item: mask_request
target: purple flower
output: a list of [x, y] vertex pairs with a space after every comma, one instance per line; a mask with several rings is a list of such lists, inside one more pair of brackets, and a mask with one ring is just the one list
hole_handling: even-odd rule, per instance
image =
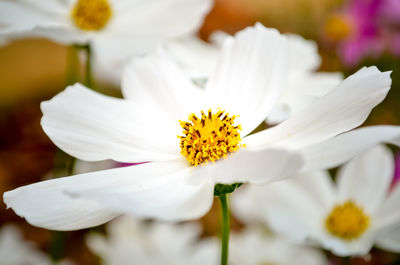
[[351, 0], [345, 8], [341, 12], [341, 16], [346, 20], [342, 23], [347, 23], [348, 33], [340, 40], [338, 48], [338, 54], [345, 65], [350, 66], [356, 66], [364, 57], [378, 57], [385, 51], [391, 52], [395, 55], [400, 55], [400, 33], [399, 29], [400, 23], [400, 0]]

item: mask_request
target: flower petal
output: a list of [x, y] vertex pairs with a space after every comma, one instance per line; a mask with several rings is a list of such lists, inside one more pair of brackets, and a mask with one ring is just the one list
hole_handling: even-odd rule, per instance
[[290, 65], [291, 71], [299, 71], [306, 72], [313, 71], [317, 70], [321, 63], [321, 59], [318, 53], [318, 48], [315, 42], [310, 40], [306, 40], [299, 35], [295, 34], [286, 34], [289, 44], [290, 54], [291, 52], [290, 61]]
[[63, 188], [67, 193], [74, 197], [93, 200], [98, 202], [105, 207], [121, 213], [129, 213], [142, 218], [155, 218], [168, 221], [180, 221], [200, 218], [209, 210], [212, 204], [214, 183], [206, 176], [200, 175], [198, 171], [187, 165], [187, 161], [182, 160], [163, 162], [153, 162], [129, 167], [126, 169], [117, 169], [81, 175], [77, 175], [85, 179], [98, 182], [94, 184], [88, 181], [84, 184]]
[[387, 194], [394, 172], [394, 159], [390, 150], [383, 146], [379, 145], [354, 158], [340, 169], [338, 173], [337, 180], [339, 193], [339, 197], [341, 201], [353, 200], [360, 205], [370, 214], [375, 212], [381, 205]]
[[[287, 237], [297, 242], [301, 242], [314, 235], [322, 229], [321, 223], [325, 213], [317, 201], [304, 190], [289, 179], [262, 186], [249, 185], [245, 191], [234, 194], [232, 202], [232, 209], [237, 217], [245, 216], [244, 220], [247, 220], [247, 214], [253, 217], [260, 218], [259, 221], [263, 222], [271, 227], [274, 231]], [[246, 196], [250, 196], [253, 205], [257, 206], [250, 209], [257, 208], [257, 212], [249, 212], [249, 209], [239, 207], [242, 205], [238, 202], [243, 199], [247, 201]]]
[[340, 85], [325, 96], [318, 99], [313, 103], [284, 122], [270, 129], [257, 133], [246, 138], [246, 142], [250, 144], [266, 146], [272, 145], [294, 149], [298, 149], [314, 143], [322, 141], [360, 125], [365, 120], [372, 109], [374, 107], [384, 99], [390, 88], [391, 83], [390, 72], [381, 72], [375, 67], [363, 68], [353, 75], [344, 80]]
[[83, 199], [76, 199], [66, 195], [63, 191], [63, 186], [72, 185], [79, 185], [82, 180], [78, 178], [61, 178], [21, 187], [11, 191], [4, 193], [3, 197], [4, 201], [8, 208], [12, 208], [18, 215], [26, 219], [26, 221], [35, 226], [53, 230], [73, 230], [82, 229], [99, 225], [105, 223], [121, 214], [114, 211], [105, 209], [102, 205], [97, 202]]
[[368, 254], [371, 249], [373, 245], [376, 234], [372, 231], [368, 231], [359, 238], [354, 240], [344, 240], [331, 235], [327, 233], [320, 235], [320, 242], [323, 247], [324, 248], [329, 250], [333, 253], [338, 256], [344, 257], [351, 256], [363, 256]]
[[243, 136], [246, 135], [256, 128], [266, 117], [280, 96], [286, 84], [286, 73], [288, 66], [288, 47], [286, 38], [273, 29], [268, 29], [258, 23], [254, 27], [250, 27], [238, 33], [232, 38], [225, 38], [219, 59], [217, 63], [216, 70], [210, 79], [206, 87], [206, 94], [208, 99], [211, 100], [214, 108], [219, 107], [234, 115], [239, 115], [238, 123], [242, 125], [243, 131]]
[[210, 174], [216, 183], [232, 184], [238, 182], [247, 182], [257, 184], [263, 184], [282, 179], [295, 174], [302, 165], [301, 157], [296, 153], [285, 150], [275, 149], [251, 150], [242, 149], [236, 153], [230, 154], [228, 158], [216, 162], [216, 163], [207, 165], [199, 169], [200, 171], [204, 171], [204, 174]]
[[112, 28], [111, 31], [117, 31], [125, 33], [130, 32], [138, 39], [156, 39], [169, 38], [193, 34], [199, 30], [205, 16], [213, 5], [213, 1], [209, 0], [163, 0], [141, 1], [118, 1], [112, 0], [115, 13], [115, 28]]
[[17, 1], [2, 1], [0, 4], [0, 34], [10, 34], [22, 32], [36, 28], [37, 26], [46, 27], [54, 27], [65, 26], [66, 24], [60, 17], [58, 14], [50, 14], [43, 10], [35, 10], [35, 8], [41, 8], [38, 6], [46, 6], [44, 5], [37, 5], [37, 3], [33, 9], [31, 5], [31, 7], [25, 3], [21, 3]]
[[396, 227], [400, 222], [400, 211], [398, 211], [398, 206], [400, 203], [400, 185], [396, 184], [390, 193], [375, 215], [376, 221], [376, 227], [380, 229], [383, 229], [391, 227]]
[[326, 169], [335, 167], [349, 160], [356, 155], [380, 143], [389, 142], [400, 137], [400, 126], [370, 126], [353, 130], [339, 135], [324, 141], [312, 145], [301, 150], [304, 160], [304, 164], [303, 171], [306, 171], [318, 169]]
[[[180, 160], [173, 162], [156, 162], [95, 172], [50, 180], [22, 187], [4, 194], [4, 200], [7, 205], [33, 225], [55, 230], [69, 230], [80, 229], [101, 224], [123, 213], [131, 213], [141, 217], [153, 217], [168, 220], [179, 220], [196, 218], [206, 213], [211, 206], [213, 198], [213, 184], [204, 178], [201, 184], [190, 182], [188, 177], [190, 169], [185, 162]], [[203, 177], [196, 175], [195, 178]]]
[[181, 157], [178, 151], [179, 143], [175, 129], [161, 119], [154, 118], [151, 113], [143, 113], [129, 102], [124, 100], [105, 96], [92, 91], [79, 84], [69, 87], [49, 101], [41, 103], [43, 115], [41, 122], [43, 129], [56, 145], [66, 152], [82, 160], [94, 161], [98, 160], [111, 159], [121, 162], [137, 162], [161, 159], [171, 159]]
[[[400, 223], [397, 223], [397, 225], [380, 230], [377, 234], [378, 236], [377, 241], [376, 243], [378, 247], [388, 251], [395, 252], [397, 253], [400, 252]], [[397, 209], [393, 209], [393, 211], [397, 211]]]
[[[160, 119], [167, 119], [167, 121], [179, 127], [179, 120], [186, 119], [193, 111], [200, 112], [200, 104], [202, 97], [202, 91], [193, 84], [190, 80], [174, 63], [161, 47], [154, 52], [143, 58], [137, 58], [132, 61], [123, 74], [122, 85], [123, 96], [137, 106], [141, 106], [145, 112], [154, 112], [160, 115]], [[179, 133], [179, 130], [174, 133]]]
[[343, 81], [343, 76], [339, 73], [324, 73], [320, 72], [316, 73], [290, 72], [288, 84], [286, 89], [279, 101], [279, 103], [270, 113], [267, 118], [267, 122], [270, 124], [277, 124], [282, 122], [311, 104], [317, 99], [325, 95]]

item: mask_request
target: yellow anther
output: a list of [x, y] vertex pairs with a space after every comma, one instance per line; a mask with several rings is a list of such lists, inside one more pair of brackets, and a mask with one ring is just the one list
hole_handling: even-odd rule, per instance
[[331, 212], [328, 216], [325, 221], [325, 226], [329, 233], [335, 236], [345, 240], [352, 240], [357, 238], [361, 236], [369, 226], [369, 216], [366, 215], [363, 210], [359, 207], [352, 201], [348, 201], [344, 203], [336, 206], [335, 206]]
[[83, 30], [91, 31], [95, 31], [103, 29], [106, 25], [111, 17], [112, 13], [112, 10], [107, 0], [78, 0], [71, 12], [72, 19], [77, 27]]
[[209, 161], [213, 162], [223, 157], [227, 157], [228, 153], [234, 152], [239, 149], [241, 140], [239, 132], [242, 129], [240, 125], [235, 126], [234, 121], [237, 116], [233, 116], [229, 117], [229, 114], [222, 110], [218, 110], [217, 113], [213, 114], [210, 108], [207, 113], [201, 112], [201, 119], [192, 113], [188, 118], [189, 121], [179, 121], [182, 128], [184, 136], [178, 136], [180, 139], [181, 154], [186, 157], [187, 161], [196, 166]]

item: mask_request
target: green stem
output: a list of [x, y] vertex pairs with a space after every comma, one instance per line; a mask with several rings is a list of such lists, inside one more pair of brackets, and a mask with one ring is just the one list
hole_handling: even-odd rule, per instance
[[83, 84], [89, 88], [95, 90], [93, 78], [92, 73], [92, 49], [90, 43], [88, 43], [83, 45], [79, 44], [75, 44], [74, 47], [78, 50], [83, 50], [85, 53], [86, 60], [85, 67], [84, 79]]
[[223, 194], [219, 196], [219, 198], [221, 203], [222, 213], [222, 236], [221, 261], [221, 265], [227, 265], [228, 263], [228, 257], [229, 237], [230, 226], [229, 213], [229, 209], [227, 199], [227, 194]]
[[76, 46], [72, 45], [67, 47], [67, 53], [66, 72], [66, 84], [67, 86], [75, 83], [78, 81], [79, 71], [79, 61], [78, 52]]
[[89, 43], [84, 46], [83, 46], [86, 53], [86, 57], [85, 74], [84, 84], [88, 87], [94, 90], [92, 74], [92, 52], [90, 44]]

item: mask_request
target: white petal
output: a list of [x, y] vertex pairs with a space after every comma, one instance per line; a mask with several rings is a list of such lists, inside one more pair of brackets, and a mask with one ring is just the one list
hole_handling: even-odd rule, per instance
[[147, 38], [150, 39], [156, 39], [176, 37], [195, 33], [201, 25], [205, 16], [212, 6], [213, 2], [210, 0], [154, 0], [150, 1], [113, 1], [115, 14], [115, 26], [112, 30], [128, 33], [129, 32], [139, 39]]
[[134, 59], [123, 74], [122, 85], [122, 90], [124, 97], [131, 101], [137, 106], [142, 106], [144, 112], [155, 112], [162, 119], [166, 119], [171, 123], [179, 127], [178, 119], [186, 120], [188, 116], [194, 111], [200, 111], [200, 104], [202, 97], [202, 91], [189, 81], [190, 80], [173, 62], [163, 49], [159, 48], [157, 51], [143, 58]]
[[348, 163], [343, 166], [338, 173], [337, 180], [339, 193], [339, 197], [341, 201], [353, 200], [364, 208], [369, 213], [374, 213], [381, 205], [387, 194], [394, 172], [394, 161], [392, 153], [388, 148], [379, 145], [368, 151], [354, 158]]
[[337, 196], [337, 192], [332, 181], [331, 177], [327, 171], [313, 171], [311, 172], [306, 172], [290, 178], [290, 180], [293, 184], [298, 186], [301, 189], [308, 193], [309, 196], [313, 197], [316, 202], [320, 205], [321, 209], [327, 209], [331, 207], [334, 203]]
[[376, 219], [376, 226], [381, 229], [384, 229], [390, 227], [396, 227], [400, 222], [400, 211], [398, 211], [398, 207], [400, 204], [400, 186], [397, 182], [397, 184], [390, 193], [386, 200], [384, 202], [380, 207], [376, 214], [375, 213]]
[[324, 141], [312, 145], [301, 150], [301, 152], [304, 158], [304, 171], [332, 168], [337, 166], [347, 161], [356, 155], [366, 150], [379, 143], [390, 142], [400, 136], [400, 126], [371, 126], [357, 129], [339, 135]]
[[122, 162], [136, 162], [180, 157], [178, 150], [179, 142], [175, 139], [177, 134], [174, 128], [170, 127], [168, 123], [158, 119], [150, 113], [143, 113], [140, 108], [135, 108], [129, 101], [105, 96], [92, 91], [79, 84], [69, 87], [49, 101], [43, 102], [41, 106], [43, 114], [41, 124], [46, 133], [59, 148], [80, 159], [92, 161], [98, 160], [111, 159]]
[[209, 210], [212, 204], [213, 198], [214, 183], [206, 176], [200, 175], [198, 171], [188, 166], [186, 161], [176, 161], [148, 163], [129, 167], [126, 169], [117, 169], [81, 175], [81, 178], [90, 179], [97, 182], [94, 186], [89, 182], [79, 185], [69, 187], [65, 187], [66, 192], [72, 196], [94, 200], [99, 202], [103, 206], [121, 213], [129, 213], [142, 218], [155, 218], [170, 221], [180, 221], [200, 218]]
[[39, 26], [44, 27], [56, 27], [65, 26], [65, 25], [59, 15], [55, 14], [51, 14], [47, 13], [42, 10], [33, 9], [28, 5], [15, 1], [4, 1], [0, 3], [0, 34], [9, 34], [21, 32], [34, 29]]
[[250, 136], [246, 138], [246, 143], [251, 144], [273, 145], [297, 149], [318, 142], [322, 141], [341, 133], [349, 130], [363, 123], [372, 109], [374, 107], [384, 99], [391, 86], [390, 72], [381, 72], [375, 67], [363, 68], [342, 82], [339, 86], [326, 95], [320, 98], [313, 103], [284, 122], [272, 128]]
[[266, 117], [280, 96], [286, 84], [286, 73], [288, 66], [288, 50], [286, 38], [273, 29], [268, 29], [257, 23], [254, 27], [250, 27], [236, 34], [234, 38], [226, 38], [223, 45], [219, 59], [217, 63], [216, 70], [210, 79], [206, 87], [207, 98], [212, 101], [213, 107], [221, 107], [231, 114], [240, 116], [238, 120], [243, 129], [243, 135], [248, 134], [260, 124]]
[[[397, 225], [383, 229], [378, 231], [377, 245], [378, 247], [388, 251], [395, 252], [397, 253], [400, 252], [400, 222], [398, 222]], [[393, 209], [393, 211], [397, 211], [397, 209]]]
[[311, 71], [315, 71], [319, 66], [321, 62], [321, 59], [318, 53], [318, 48], [315, 42], [310, 40], [306, 40], [299, 35], [293, 34], [286, 34], [289, 43], [290, 55], [290, 65], [291, 71], [304, 71], [302, 72]]
[[4, 193], [3, 197], [4, 201], [8, 208], [12, 208], [18, 215], [26, 219], [30, 224], [52, 230], [76, 230], [96, 226], [104, 223], [120, 215], [114, 211], [105, 209], [102, 205], [97, 202], [83, 199], [75, 199], [68, 196], [63, 192], [64, 186], [71, 185], [79, 185], [82, 180], [79, 178], [61, 178], [21, 187], [11, 191]]
[[302, 165], [301, 157], [297, 153], [284, 150], [275, 149], [253, 150], [247, 150], [244, 148], [236, 153], [230, 154], [227, 159], [222, 159], [214, 164], [205, 165], [200, 168], [200, 171], [204, 171], [204, 174], [210, 174], [217, 183], [231, 184], [237, 182], [246, 182], [258, 184], [263, 184], [288, 177], [296, 173]]
[[336, 255], [344, 257], [349, 256], [362, 256], [367, 255], [373, 246], [376, 234], [372, 231], [367, 231], [362, 237], [357, 239], [348, 241], [349, 240], [343, 240], [339, 238], [333, 236], [326, 233], [319, 238], [322, 247], [329, 250]]
[[247, 192], [254, 193], [252, 198], [256, 198], [254, 204], [258, 205], [263, 216], [263, 221], [271, 227], [274, 231], [287, 237], [297, 242], [302, 242], [308, 238], [317, 235], [322, 228], [321, 223], [325, 214], [325, 210], [321, 207], [317, 201], [304, 190], [289, 180], [284, 180], [267, 186], [254, 186]]
[[[190, 170], [182, 161], [150, 163], [95, 172], [50, 180], [22, 187], [4, 194], [4, 200], [7, 205], [33, 225], [55, 230], [74, 230], [99, 225], [123, 213], [131, 213], [143, 217], [153, 217], [168, 220], [179, 220], [196, 218], [206, 213], [211, 206], [213, 198], [213, 185], [205, 177], [200, 184], [189, 183], [187, 175]], [[203, 177], [195, 175], [197, 179]]]
[[237, 190], [231, 195], [231, 210], [233, 215], [244, 224], [252, 224], [263, 223], [264, 221], [262, 209], [258, 205], [256, 199], [256, 194], [252, 191], [254, 190], [256, 191], [262, 188], [256, 187], [253, 185], [244, 184]]
[[343, 81], [342, 73], [311, 73], [293, 72], [291, 71], [289, 75], [289, 81], [284, 93], [280, 99], [278, 104], [268, 116], [266, 121], [270, 124], [277, 124], [282, 122], [311, 104], [317, 99], [325, 95]]
[[166, 43], [165, 47], [168, 52], [175, 60], [180, 67], [191, 77], [197, 79], [203, 78], [204, 79], [208, 78], [209, 76], [215, 68], [216, 61], [218, 57], [218, 50], [216, 46], [207, 43], [195, 36], [189, 36], [189, 37], [177, 39]]

